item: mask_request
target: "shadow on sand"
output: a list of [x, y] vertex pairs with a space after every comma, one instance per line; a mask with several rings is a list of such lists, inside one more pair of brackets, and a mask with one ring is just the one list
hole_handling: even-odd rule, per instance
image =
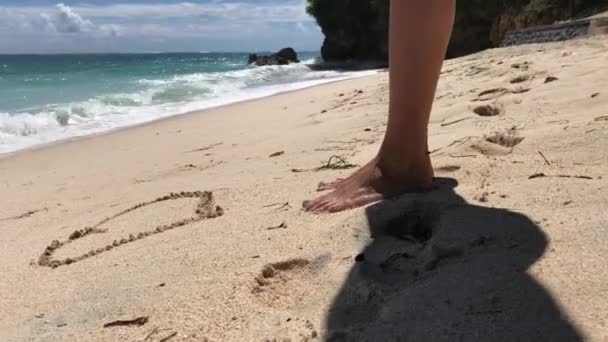
[[548, 241], [542, 231], [526, 216], [506, 210], [482, 207], [470, 204], [454, 192], [457, 182], [452, 179], [436, 179], [436, 190], [426, 194], [410, 195], [391, 201], [387, 201], [368, 208], [366, 212], [374, 239], [357, 258], [358, 262], [353, 267], [329, 312], [327, 320], [327, 341], [579, 341], [583, 339], [546, 290], [526, 270], [544, 254]]

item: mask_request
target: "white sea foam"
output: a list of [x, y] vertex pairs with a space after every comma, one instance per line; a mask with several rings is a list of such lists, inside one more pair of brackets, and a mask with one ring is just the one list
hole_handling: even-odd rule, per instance
[[14, 151], [37, 145], [64, 139], [99, 133], [118, 128], [142, 123], [170, 116], [263, 97], [338, 80], [370, 75], [377, 72], [373, 71], [343, 73], [334, 71], [312, 71], [305, 65], [315, 62], [310, 60], [300, 64], [294, 64], [287, 66], [271, 66], [245, 69], [236, 71], [182, 75], [167, 79], [144, 79], [136, 81], [144, 90], [132, 93], [102, 95], [80, 102], [48, 105], [44, 107], [13, 113], [0, 112], [0, 154]]

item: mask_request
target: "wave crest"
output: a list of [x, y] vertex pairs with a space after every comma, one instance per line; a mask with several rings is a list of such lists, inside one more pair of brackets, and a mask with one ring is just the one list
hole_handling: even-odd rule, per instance
[[0, 153], [10, 152], [34, 145], [67, 138], [91, 134], [196, 110], [200, 110], [302, 88], [331, 81], [373, 74], [375, 71], [359, 72], [311, 71], [306, 65], [314, 63], [314, 58], [299, 64], [280, 66], [248, 67], [244, 69], [224, 72], [195, 73], [159, 79], [146, 79], [132, 80], [139, 90], [128, 93], [104, 94], [84, 101], [62, 104], [55, 104], [20, 112], [8, 113], [0, 112]]

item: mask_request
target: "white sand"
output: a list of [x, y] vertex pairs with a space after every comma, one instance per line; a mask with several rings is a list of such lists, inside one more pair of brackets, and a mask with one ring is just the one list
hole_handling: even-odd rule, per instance
[[[106, 135], [59, 144], [0, 159], [0, 341], [160, 341], [171, 335], [170, 341], [300, 341], [313, 340], [350, 341], [564, 341], [608, 339], [608, 201], [608, 149], [608, 40], [603, 36], [570, 42], [493, 50], [446, 62], [430, 126], [430, 147], [439, 181], [437, 191], [422, 195], [410, 195], [367, 208], [331, 215], [317, 216], [300, 211], [302, 201], [317, 195], [317, 183], [347, 176], [352, 170], [313, 171], [335, 154], [359, 166], [369, 160], [377, 150], [385, 128], [387, 105], [387, 74], [346, 81], [180, 117]], [[180, 191], [211, 191], [225, 215], [163, 231], [55, 269], [37, 265], [40, 256], [53, 240], [65, 241], [72, 232], [95, 224], [137, 204]], [[88, 235], [54, 251], [49, 260], [73, 259], [114, 242], [194, 215], [197, 199], [174, 199], [142, 207], [98, 226], [106, 232]], [[148, 316], [145, 325], [103, 328], [106, 322]], [[472, 111], [483, 104], [500, 108], [499, 116], [482, 117]], [[522, 142], [511, 149], [484, 141], [497, 132], [497, 142]], [[528, 79], [512, 85], [511, 79], [529, 75]], [[353, 258], [364, 251], [365, 261], [358, 263]], [[483, 91], [497, 88], [507, 89], [480, 96]], [[269, 159], [269, 155], [280, 150], [285, 154]], [[542, 172], [546, 177], [528, 178]], [[545, 84], [547, 76], [558, 78]]]

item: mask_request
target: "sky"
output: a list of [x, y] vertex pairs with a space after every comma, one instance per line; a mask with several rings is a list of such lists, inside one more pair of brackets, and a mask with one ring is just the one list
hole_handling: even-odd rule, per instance
[[170, 0], [165, 1], [149, 0], [65, 0], [61, 2], [46, 0], [0, 0], [0, 54], [11, 53], [66, 53], [99, 52], [163, 52], [236, 51], [240, 52], [273, 51], [289, 46], [301, 51], [314, 51], [320, 48], [323, 37], [314, 19], [305, 13], [305, 0], [192, 0], [187, 2]]

